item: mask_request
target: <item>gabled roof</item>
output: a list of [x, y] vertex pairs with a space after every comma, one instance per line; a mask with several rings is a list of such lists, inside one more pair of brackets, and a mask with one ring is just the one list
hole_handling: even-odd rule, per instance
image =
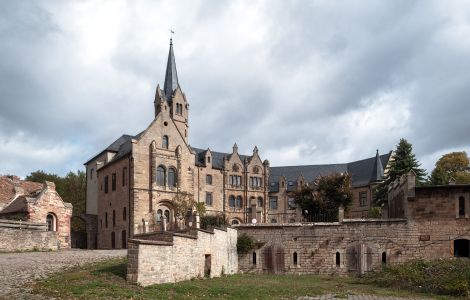
[[86, 165], [101, 155], [106, 152], [112, 152], [116, 153], [116, 154], [111, 161], [114, 161], [128, 154], [132, 151], [131, 140], [133, 139], [137, 139], [142, 135], [143, 131], [138, 134], [134, 136], [126, 134], [124, 134], [113, 142], [107, 147], [102, 151], [87, 161], [85, 164]]
[[[228, 159], [231, 154], [232, 153], [227, 153], [212, 151], [211, 149], [212, 162], [212, 166], [213, 168], [222, 170], [224, 166], [224, 162], [223, 160], [225, 156]], [[196, 152], [196, 165], [199, 166], [205, 166], [205, 159], [207, 151], [207, 149], [204, 149], [191, 147], [192, 150]], [[252, 156], [242, 155], [239, 154], [241, 160], [244, 161], [245, 159], [250, 160]]]

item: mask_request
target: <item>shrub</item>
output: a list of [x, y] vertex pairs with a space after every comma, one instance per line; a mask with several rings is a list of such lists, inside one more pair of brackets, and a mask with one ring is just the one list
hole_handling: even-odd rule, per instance
[[246, 253], [250, 250], [254, 249], [255, 245], [253, 238], [244, 233], [237, 237], [237, 252], [240, 253]]
[[470, 297], [470, 259], [440, 259], [435, 261], [414, 260], [400, 265], [386, 266], [382, 267], [382, 269], [371, 272], [366, 275], [364, 280], [379, 286], [398, 288], [402, 288], [415, 291], [420, 291], [441, 294]]
[[216, 227], [222, 227], [226, 225], [227, 225], [227, 221], [223, 216], [223, 215], [218, 214], [220, 215], [205, 215], [200, 218], [200, 225], [202, 229], [208, 229], [209, 226]]
[[370, 208], [368, 212], [368, 217], [371, 218], [380, 218], [381, 216], [381, 208], [376, 206], [374, 206]]

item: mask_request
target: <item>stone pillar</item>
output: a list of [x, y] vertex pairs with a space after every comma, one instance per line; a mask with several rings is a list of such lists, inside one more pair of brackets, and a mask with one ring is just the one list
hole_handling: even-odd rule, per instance
[[167, 231], [167, 219], [165, 215], [163, 215], [162, 218], [162, 227], [164, 232]]
[[343, 205], [341, 205], [338, 210], [338, 222], [342, 223], [344, 218], [344, 209]]

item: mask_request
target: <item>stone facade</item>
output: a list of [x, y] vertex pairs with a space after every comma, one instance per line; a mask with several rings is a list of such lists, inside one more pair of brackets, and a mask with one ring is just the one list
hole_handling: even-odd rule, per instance
[[70, 223], [73, 206], [69, 203], [65, 203], [55, 189], [55, 184], [51, 182], [46, 181], [41, 188], [30, 192], [23, 190], [19, 184], [15, 190], [15, 194], [8, 204], [4, 206], [0, 212], [0, 218], [14, 220], [21, 220], [31, 222], [46, 224], [47, 231], [53, 231], [59, 242], [58, 248], [70, 248], [71, 243], [70, 234], [71, 234]]
[[194, 235], [170, 234], [136, 235], [134, 239], [129, 239], [127, 280], [145, 286], [153, 284], [172, 283], [197, 277], [218, 277], [225, 274], [233, 274], [238, 272], [238, 258], [236, 250], [237, 231], [228, 227], [226, 230], [215, 229], [211, 232], [200, 230], [196, 230]]
[[29, 222], [0, 219], [0, 252], [12, 252], [16, 251], [39, 250], [47, 251], [48, 250], [58, 250], [64, 244], [59, 241], [56, 233], [51, 231], [47, 231], [47, 227], [45, 223]]

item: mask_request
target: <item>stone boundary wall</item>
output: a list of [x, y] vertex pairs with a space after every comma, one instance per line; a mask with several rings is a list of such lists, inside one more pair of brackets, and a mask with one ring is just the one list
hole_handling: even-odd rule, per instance
[[20, 221], [6, 220], [0, 219], [0, 252], [8, 252], [32, 250], [58, 250], [59, 244], [56, 233], [54, 232], [46, 231], [47, 227], [45, 223], [41, 223]]
[[252, 237], [255, 241], [257, 248], [245, 254], [239, 255], [239, 267], [241, 272], [264, 273], [329, 274], [362, 274], [384, 263], [389, 264], [401, 263], [412, 259], [421, 258], [426, 259], [449, 258], [454, 255], [453, 242], [457, 239], [470, 239], [470, 221], [457, 219], [433, 221], [429, 220], [420, 222], [403, 219], [371, 219], [367, 220], [353, 219], [346, 219], [342, 222], [330, 223], [259, 224], [244, 224], [234, 226], [239, 230], [239, 235], [246, 234]]
[[202, 276], [210, 269], [209, 277], [216, 277], [226, 274], [233, 274], [238, 272], [238, 258], [236, 249], [237, 237], [237, 230], [230, 228], [224, 230], [216, 229], [212, 232], [197, 230], [194, 235], [176, 234], [171, 234], [171, 242], [168, 238], [168, 233], [162, 234], [145, 234], [146, 238], [154, 237], [154, 239], [137, 239], [140, 235], [128, 241], [128, 255], [127, 280], [145, 286], [164, 283], [172, 283]]

